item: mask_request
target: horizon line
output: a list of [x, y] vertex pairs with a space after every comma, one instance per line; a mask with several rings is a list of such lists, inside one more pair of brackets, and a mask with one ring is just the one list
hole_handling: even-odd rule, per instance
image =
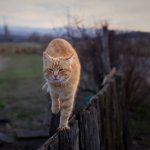
[[[9, 27], [7, 28], [12, 27], [26, 28], [35, 29], [39, 29], [37, 28], [45, 29], [49, 29], [62, 28], [71, 27], [69, 28], [78, 27], [75, 25], [67, 25], [53, 26], [46, 27], [44, 26], [28, 26], [22, 25], [10, 24], [12, 25], [8, 24], [4, 24], [0, 23], [0, 27], [4, 27], [2, 26], [6, 25]], [[117, 31], [128, 32], [145, 32], [150, 33], [150, 31], [139, 29], [124, 28], [118, 28], [120, 27], [116, 28], [111, 27], [111, 25], [108, 25], [108, 29], [111, 30]], [[90, 28], [94, 28], [93, 29], [95, 28], [100, 29], [102, 28], [102, 26], [98, 27], [92, 26], [85, 26], [81, 28], [88, 28], [86, 29]]]

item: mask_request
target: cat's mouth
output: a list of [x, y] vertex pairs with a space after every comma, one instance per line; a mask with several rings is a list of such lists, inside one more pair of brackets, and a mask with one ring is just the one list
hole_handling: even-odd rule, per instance
[[56, 81], [60, 79], [57, 78], [52, 79]]
[[51, 82], [57, 82], [61, 79], [57, 78], [48, 78], [50, 77], [46, 78]]
[[56, 81], [60, 81], [60, 78], [58, 77], [53, 77], [53, 80]]

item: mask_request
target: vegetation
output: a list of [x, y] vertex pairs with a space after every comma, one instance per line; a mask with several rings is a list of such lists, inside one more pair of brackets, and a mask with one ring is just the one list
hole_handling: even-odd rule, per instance
[[0, 43], [0, 53], [39, 53], [42, 49], [42, 48], [41, 44], [40, 44], [33, 42], [23, 42], [19, 43], [11, 42], [2, 42], [4, 43]]
[[150, 135], [150, 128], [149, 123], [150, 125], [150, 120], [147, 118], [150, 118], [150, 106], [148, 105], [144, 105], [146, 106], [141, 106], [137, 107], [135, 111], [131, 113], [132, 116], [129, 121], [130, 125], [130, 130], [131, 134], [133, 137], [139, 136], [143, 135], [141, 136], [146, 136]]
[[0, 72], [0, 116], [3, 118], [7, 118], [12, 120], [14, 124], [18, 125], [18, 122], [21, 127], [23, 124], [27, 127], [29, 125], [34, 124], [34, 122], [40, 120], [40, 118], [42, 122], [45, 113], [44, 113], [47, 103], [45, 96], [42, 92], [41, 88], [43, 83], [42, 70], [42, 60], [40, 55], [34, 54], [6, 54], [1, 56], [4, 58], [8, 58], [9, 60], [7, 63], [9, 64], [5, 69]]

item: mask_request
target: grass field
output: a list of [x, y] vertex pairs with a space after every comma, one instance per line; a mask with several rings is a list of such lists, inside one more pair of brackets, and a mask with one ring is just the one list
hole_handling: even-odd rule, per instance
[[43, 120], [44, 117], [47, 104], [48, 101], [45, 97], [45, 93], [42, 92], [41, 88], [43, 83], [42, 68], [42, 58], [40, 55], [34, 54], [4, 54], [6, 55], [1, 55], [1, 57], [9, 61], [4, 62], [7, 64], [0, 64], [5, 66], [0, 72], [0, 118], [6, 118], [11, 119], [15, 126], [22, 126], [26, 127], [34, 125]]

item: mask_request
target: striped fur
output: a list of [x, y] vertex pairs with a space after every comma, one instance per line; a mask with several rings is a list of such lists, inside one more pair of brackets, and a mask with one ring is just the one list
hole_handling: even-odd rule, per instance
[[43, 70], [46, 81], [46, 83], [43, 87], [47, 87], [51, 97], [52, 101], [52, 108], [51, 108], [53, 113], [56, 114], [60, 111], [61, 111], [60, 121], [59, 128], [60, 130], [69, 129], [68, 122], [68, 121], [73, 109], [75, 95], [76, 93], [80, 78], [80, 72], [81, 68], [78, 56], [71, 44], [66, 41], [62, 39], [55, 39], [51, 41], [46, 49], [43, 53]]

